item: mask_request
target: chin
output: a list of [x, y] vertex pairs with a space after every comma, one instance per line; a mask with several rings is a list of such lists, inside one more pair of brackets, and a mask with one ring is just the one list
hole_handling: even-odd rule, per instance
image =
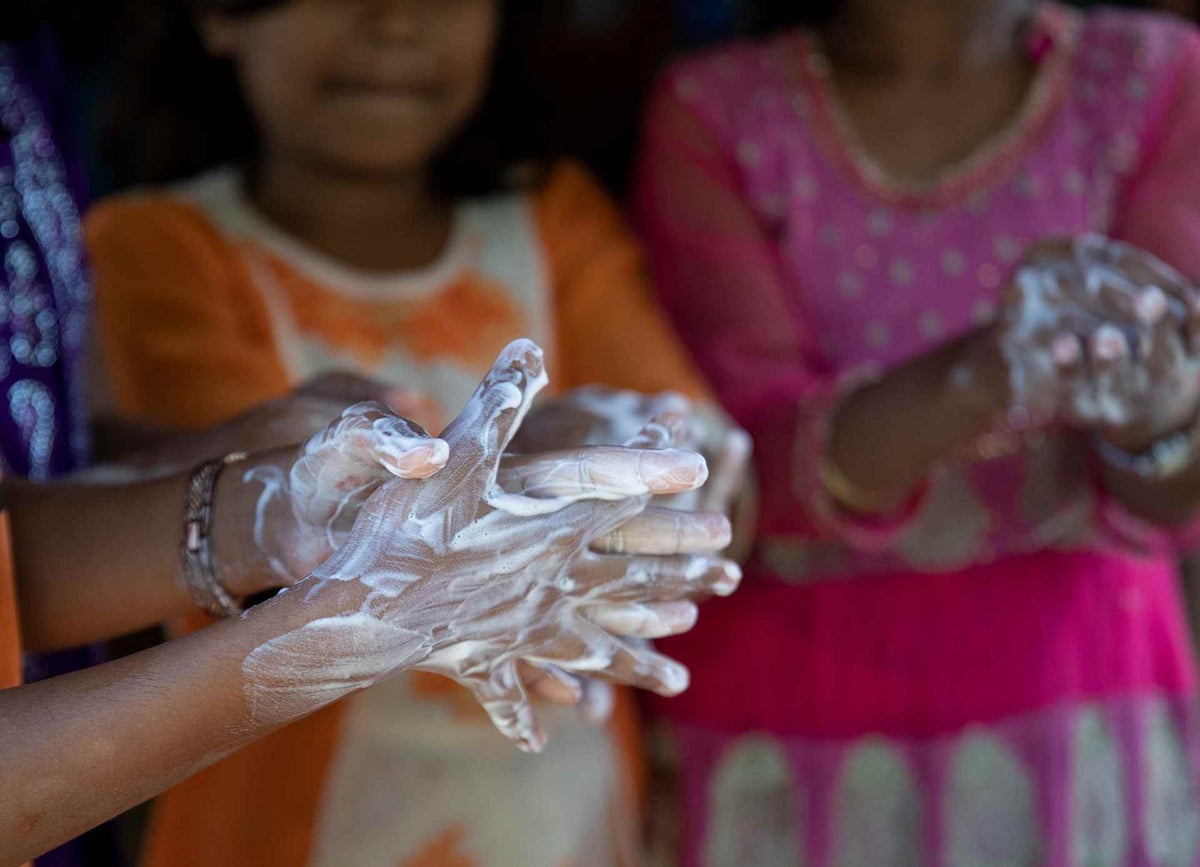
[[432, 142], [418, 146], [390, 146], [386, 140], [376, 140], [353, 147], [344, 146], [316, 155], [316, 161], [339, 173], [353, 175], [374, 176], [382, 179], [393, 176], [410, 176], [413, 172], [425, 170], [435, 155], [438, 143]]

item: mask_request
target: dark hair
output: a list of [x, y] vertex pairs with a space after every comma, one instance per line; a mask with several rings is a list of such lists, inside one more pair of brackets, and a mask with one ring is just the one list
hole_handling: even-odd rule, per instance
[[[136, 14], [138, 43], [134, 45], [106, 126], [103, 152], [124, 182], [154, 184], [180, 179], [226, 162], [253, 162], [258, 137], [231, 63], [212, 57], [204, 48], [194, 22], [198, 13], [215, 12], [235, 16], [254, 15], [289, 0], [146, 0]], [[520, 86], [525, 77], [522, 47], [535, 38], [536, 0], [503, 0], [498, 46], [489, 85], [481, 106], [462, 131], [437, 155], [430, 180], [438, 193], [451, 197], [485, 194], [511, 184], [513, 178], [529, 176], [515, 169], [548, 162], [547, 112]]]
[[828, 22], [837, 12], [841, 4], [841, 0], [750, 0], [752, 28], [757, 32], [762, 33], [798, 25], [816, 25]]
[[15, 9], [6, 9], [3, 15], [0, 15], [0, 42], [15, 42], [29, 37], [41, 22], [43, 14], [42, 3], [31, 0], [25, 4], [17, 3]]

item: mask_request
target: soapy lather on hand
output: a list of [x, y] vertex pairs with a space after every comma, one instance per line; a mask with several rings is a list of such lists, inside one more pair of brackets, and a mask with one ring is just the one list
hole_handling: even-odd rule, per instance
[[[446, 464], [436, 475], [422, 481], [395, 478], [378, 486], [361, 507], [347, 537], [333, 555], [292, 592], [324, 596], [338, 613], [309, 623], [256, 649], [243, 665], [247, 700], [256, 716], [285, 721], [408, 668], [447, 675], [472, 691], [501, 731], [526, 750], [538, 751], [545, 743], [517, 668], [522, 661], [574, 676], [596, 676], [673, 695], [685, 689], [689, 678], [682, 666], [626, 639], [684, 630], [694, 621], [689, 599], [733, 593], [741, 577], [736, 565], [705, 553], [666, 556], [596, 553], [616, 546], [609, 535], [641, 515], [640, 544], [679, 551], [682, 526], [704, 539], [722, 533], [644, 513], [651, 495], [699, 488], [708, 474], [702, 457], [671, 448], [581, 449], [575, 455], [525, 456], [506, 465], [505, 477], [564, 479], [564, 461], [574, 469], [574, 482], [556, 482], [553, 490], [506, 490], [500, 476], [501, 456], [546, 379], [540, 350], [526, 340], [508, 347], [461, 415], [442, 434], [449, 456], [414, 429], [357, 416], [350, 426], [373, 437], [385, 429], [398, 446], [385, 463], [389, 471]], [[312, 495], [301, 512], [318, 521], [341, 513], [328, 498]], [[322, 472], [309, 469], [303, 474], [318, 480]]]
[[1009, 369], [1013, 405], [1027, 412], [1033, 424], [1060, 421], [1076, 426], [1152, 436], [1176, 430], [1193, 420], [1200, 397], [1200, 294], [1183, 276], [1147, 252], [1097, 235], [1046, 243], [1037, 246], [1015, 276], [1001, 321], [1001, 346]]

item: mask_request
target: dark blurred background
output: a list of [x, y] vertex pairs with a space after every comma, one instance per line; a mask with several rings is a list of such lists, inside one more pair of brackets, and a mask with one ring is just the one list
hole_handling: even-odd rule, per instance
[[[520, 5], [510, 35], [517, 50], [504, 53], [515, 59], [497, 72], [497, 86], [522, 81], [522, 98], [505, 104], [511, 140], [497, 145], [516, 155], [543, 157], [568, 154], [581, 158], [616, 192], [622, 192], [636, 137], [641, 104], [658, 69], [674, 56], [732, 35], [750, 34], [767, 25], [754, 0], [528, 0]], [[170, 11], [182, 5], [138, 0], [97, 0], [87, 3], [49, 3], [76, 98], [80, 141], [85, 143], [93, 194], [98, 196], [140, 183], [157, 182], [192, 175], [224, 158], [204, 136], [181, 137], [178, 130], [154, 127], [157, 119], [140, 112], [137, 86], [170, 92], [195, 109], [198, 123], [213, 103], [211, 82], [194, 75], [186, 82], [164, 70], [146, 69], [150, 46], [178, 37], [179, 28]], [[1197, 0], [1146, 0], [1121, 5], [1156, 7], [1194, 18], [1200, 11]], [[142, 134], [134, 136], [131, 121], [136, 118]], [[1076, 5], [1100, 5], [1092, 0], [1076, 0]]]

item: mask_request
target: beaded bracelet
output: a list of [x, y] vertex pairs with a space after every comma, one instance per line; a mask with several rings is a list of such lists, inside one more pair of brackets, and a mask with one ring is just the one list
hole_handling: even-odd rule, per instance
[[216, 573], [212, 541], [212, 530], [216, 481], [221, 471], [229, 465], [245, 460], [247, 454], [238, 452], [201, 465], [191, 472], [185, 496], [184, 531], [181, 553], [184, 580], [197, 606], [214, 617], [228, 617], [242, 613], [243, 607], [221, 583]]

